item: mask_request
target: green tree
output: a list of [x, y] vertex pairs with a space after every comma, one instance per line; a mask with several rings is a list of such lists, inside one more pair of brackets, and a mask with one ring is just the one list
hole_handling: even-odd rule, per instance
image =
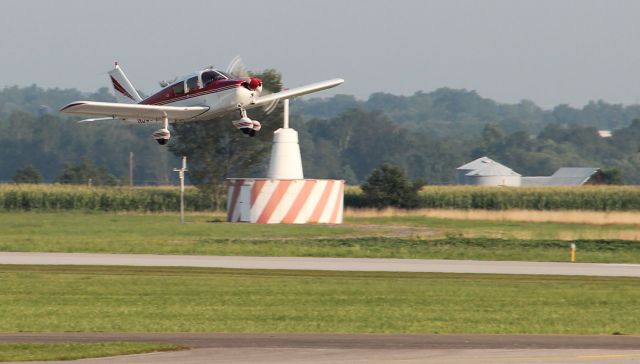
[[494, 149], [498, 147], [504, 140], [504, 135], [498, 125], [494, 123], [489, 123], [485, 125], [485, 126], [482, 132], [482, 138], [485, 144], [488, 149]]
[[365, 182], [361, 187], [364, 195], [365, 203], [370, 206], [377, 208], [382, 208], [392, 206], [404, 208], [415, 208], [418, 204], [418, 192], [424, 183], [418, 181], [414, 182], [409, 181], [404, 171], [398, 167], [385, 164], [374, 170], [367, 178]]
[[106, 169], [96, 166], [90, 159], [83, 158], [80, 162], [74, 165], [69, 163], [64, 164], [62, 173], [58, 177], [56, 181], [63, 184], [85, 184], [90, 183], [93, 185], [118, 185], [122, 183], [118, 178], [108, 173]]
[[610, 169], [602, 170], [602, 182], [603, 184], [614, 185], [622, 185], [623, 183], [623, 171], [619, 168], [612, 168]]
[[22, 168], [18, 169], [12, 179], [13, 182], [19, 184], [23, 183], [36, 184], [43, 182], [43, 175], [32, 165], [30, 164]]

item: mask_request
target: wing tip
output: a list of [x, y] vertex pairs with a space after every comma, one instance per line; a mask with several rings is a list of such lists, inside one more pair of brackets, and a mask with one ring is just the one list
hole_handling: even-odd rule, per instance
[[331, 79], [323, 82], [326, 83], [331, 84], [333, 88], [334, 87], [337, 86], [345, 82], [345, 80], [341, 78], [333, 78], [335, 79]]
[[65, 110], [67, 110], [73, 107], [83, 105], [87, 103], [83, 101], [77, 101], [69, 104], [60, 109], [60, 112], [65, 112]]

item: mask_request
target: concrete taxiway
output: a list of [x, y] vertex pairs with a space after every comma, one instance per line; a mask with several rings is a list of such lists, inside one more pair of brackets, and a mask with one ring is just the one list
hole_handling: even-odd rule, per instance
[[612, 363], [624, 364], [640, 362], [640, 336], [566, 336], [544, 335], [397, 335], [375, 334], [240, 334], [194, 333], [15, 333], [11, 334], [0, 334], [0, 342], [84, 342], [127, 341], [173, 343], [190, 346], [192, 350], [178, 352], [156, 353], [74, 361], [74, 363], [91, 364], [108, 363], [112, 364], [175, 363], [278, 363], [287, 364], [364, 363], [423, 363], [427, 364], [518, 363]]
[[[556, 364], [578, 363], [587, 364], [636, 364], [640, 362], [640, 350], [609, 351], [588, 349], [584, 350], [503, 350], [498, 349], [480, 350], [417, 350], [413, 349], [383, 350], [343, 349], [298, 349], [246, 348], [242, 349], [218, 348], [207, 348], [167, 353], [154, 353], [105, 358], [87, 359], [72, 361], [78, 364], [215, 364], [385, 364], [492, 364], [500, 363], [507, 364], [529, 364], [533, 363]], [[46, 362], [22, 362], [13, 364], [68, 364], [68, 361], [48, 361]]]
[[640, 277], [640, 264], [614, 264], [580, 263], [493, 261], [447, 260], [364, 258], [325, 258], [303, 257], [265, 257], [219, 256], [160, 255], [142, 254], [105, 254], [83, 253], [46, 253], [0, 252], [0, 264], [41, 265], [92, 265], [199, 267], [247, 269], [323, 270], [328, 271], [364, 271], [457, 273], [545, 275], [615, 276]]

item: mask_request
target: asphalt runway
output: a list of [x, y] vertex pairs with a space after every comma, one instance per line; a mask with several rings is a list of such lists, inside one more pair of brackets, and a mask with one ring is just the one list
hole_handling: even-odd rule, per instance
[[433, 364], [510, 363], [612, 363], [624, 364], [640, 362], [640, 336], [566, 336], [544, 335], [397, 335], [375, 334], [235, 334], [201, 333], [13, 333], [0, 335], [0, 342], [42, 342], [46, 343], [67, 342], [86, 342], [127, 341], [173, 343], [190, 346], [193, 350], [165, 353], [155, 353], [74, 361], [74, 363], [91, 364], [108, 363], [112, 364], [175, 363], [268, 363], [295, 364], [358, 363], [416, 363]]
[[381, 258], [325, 258], [303, 257], [269, 257], [169, 255], [133, 254], [59, 253], [0, 252], [0, 264], [39, 265], [88, 265], [143, 266], [199, 267], [249, 269], [321, 270], [332, 271], [364, 271], [409, 272], [464, 273], [543, 275], [617, 276], [640, 277], [640, 264], [566, 263], [548, 262], [480, 261], [458, 260], [389, 259]]

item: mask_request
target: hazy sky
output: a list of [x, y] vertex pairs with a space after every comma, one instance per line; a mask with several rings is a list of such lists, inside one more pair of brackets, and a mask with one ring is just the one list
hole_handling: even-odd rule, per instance
[[135, 86], [147, 93], [156, 91], [159, 80], [181, 76], [208, 65], [225, 68], [230, 59], [240, 53], [250, 70], [274, 68], [282, 72], [286, 86], [292, 87], [338, 76], [347, 80], [342, 86], [316, 95], [329, 96], [338, 93], [353, 94], [362, 99], [377, 91], [409, 95], [419, 90], [428, 92], [441, 87], [465, 88], [501, 102], [516, 102], [526, 98], [546, 107], [564, 103], [581, 106], [590, 100], [602, 99], [612, 103], [633, 104], [640, 98], [640, 1], [543, 0], [393, 1], [318, 0], [264, 1], [157, 1], [85, 1], [43, 1], [0, 1], [0, 86], [37, 84], [44, 87], [78, 88], [84, 91], [93, 91], [102, 86], [108, 86], [106, 71], [118, 60]]

